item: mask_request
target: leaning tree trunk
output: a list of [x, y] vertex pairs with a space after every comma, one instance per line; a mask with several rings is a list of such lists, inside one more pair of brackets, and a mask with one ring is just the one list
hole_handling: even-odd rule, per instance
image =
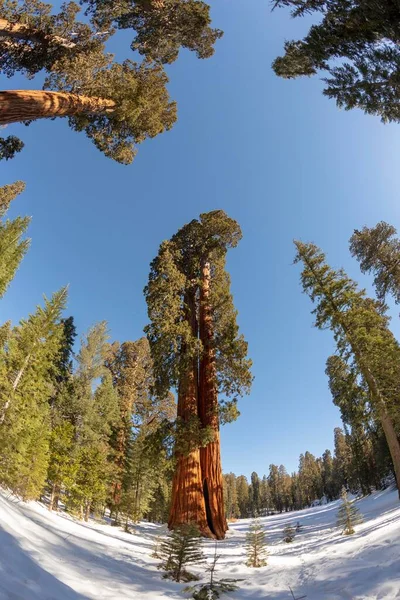
[[[172, 496], [168, 528], [173, 529], [180, 525], [190, 523], [197, 525], [201, 534], [207, 537], [214, 537], [207, 522], [206, 508], [203, 493], [200, 459], [200, 448], [195, 448], [187, 454], [177, 454], [176, 458], [177, 462], [172, 487]], [[183, 424], [193, 418], [198, 416], [198, 401], [197, 360], [193, 359], [188, 366], [185, 377], [181, 380], [178, 391], [178, 409], [177, 413]], [[194, 296], [188, 300], [191, 321], [194, 329], [196, 320], [194, 306]]]
[[206, 507], [207, 518], [210, 529], [217, 539], [223, 539], [228, 528], [225, 515], [223, 493], [223, 482], [221, 462], [218, 407], [217, 377], [214, 345], [214, 335], [210, 303], [210, 265], [207, 261], [202, 266], [202, 284], [200, 296], [200, 319], [199, 330], [203, 348], [202, 356], [200, 361], [199, 382], [199, 416], [203, 427], [210, 426], [214, 433], [214, 440], [205, 447], [200, 449], [200, 454], [203, 490]]
[[114, 100], [92, 97], [88, 97], [70, 93], [56, 92], [36, 90], [11, 90], [0, 92], [0, 125], [34, 120], [42, 118], [49, 118], [71, 116], [81, 113], [92, 114], [100, 114], [113, 112], [116, 106]]

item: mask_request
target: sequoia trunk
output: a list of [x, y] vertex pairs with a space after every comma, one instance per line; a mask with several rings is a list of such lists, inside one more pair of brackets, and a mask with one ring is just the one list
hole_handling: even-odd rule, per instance
[[101, 113], [111, 113], [115, 108], [115, 102], [109, 99], [88, 97], [70, 93], [55, 92], [36, 90], [11, 90], [0, 92], [0, 125], [4, 125], [12, 123], [34, 120], [42, 118], [49, 118], [71, 116], [81, 113], [92, 114]]
[[199, 368], [199, 397], [198, 412], [203, 427], [211, 427], [214, 433], [214, 440], [205, 447], [200, 449], [200, 457], [202, 476], [202, 481], [208, 524], [211, 531], [217, 539], [223, 539], [228, 528], [225, 515], [223, 495], [223, 481], [221, 463], [218, 406], [217, 376], [214, 343], [214, 336], [210, 302], [210, 265], [207, 261], [202, 264], [202, 282], [200, 296], [200, 303], [199, 332], [203, 347]]
[[[177, 454], [176, 458], [177, 462], [172, 487], [172, 494], [170, 514], [168, 524], [169, 529], [173, 529], [182, 524], [193, 523], [198, 527], [202, 535], [209, 537], [214, 537], [208, 525], [203, 491], [199, 448], [195, 448], [187, 454]], [[188, 362], [185, 375], [181, 380], [178, 391], [178, 409], [177, 413], [183, 425], [191, 419], [198, 416], [198, 383], [197, 379], [198, 369], [196, 357]], [[187, 297], [188, 315], [195, 331], [196, 326], [194, 292], [191, 297]]]

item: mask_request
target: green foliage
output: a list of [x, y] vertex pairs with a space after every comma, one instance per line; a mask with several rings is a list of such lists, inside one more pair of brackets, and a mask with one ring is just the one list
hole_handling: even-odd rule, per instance
[[286, 78], [315, 75], [319, 70], [329, 74], [324, 80], [326, 84], [323, 94], [336, 100], [338, 106], [346, 109], [359, 108], [368, 114], [380, 116], [383, 122], [400, 121], [399, 87], [400, 83], [399, 77], [400, 55], [399, 49], [400, 31], [400, 10], [397, 2], [356, 0], [349, 2], [345, 0], [274, 0], [274, 7], [289, 6], [295, 18], [311, 14], [321, 18], [318, 23], [314, 20], [306, 36], [301, 40], [285, 42], [285, 54], [274, 61], [273, 68], [277, 75]]
[[198, 578], [186, 570], [187, 565], [192, 564], [198, 564], [204, 561], [204, 557], [201, 548], [201, 539], [199, 531], [195, 525], [185, 524], [173, 530], [161, 545], [159, 553], [162, 558], [162, 562], [158, 568], [165, 570], [165, 577], [178, 582], [194, 580]]
[[371, 228], [365, 227], [361, 230], [355, 230], [350, 239], [350, 249], [352, 256], [356, 257], [360, 264], [360, 268], [363, 273], [374, 273], [374, 284], [378, 300], [385, 301], [387, 294], [391, 294], [395, 300], [396, 304], [400, 302], [400, 241], [396, 236], [397, 232], [395, 228], [387, 223], [383, 222], [379, 222], [375, 227]]
[[235, 591], [238, 587], [237, 582], [241, 580], [227, 579], [216, 580], [215, 575], [217, 563], [220, 557], [217, 553], [217, 543], [216, 541], [214, 556], [211, 564], [207, 568], [207, 570], [210, 574], [210, 579], [208, 583], [199, 584], [185, 588], [184, 592], [192, 593], [192, 598], [195, 600], [217, 600], [224, 593]]
[[342, 503], [338, 511], [338, 515], [337, 526], [343, 530], [343, 534], [350, 535], [355, 533], [354, 526], [362, 522], [362, 517], [354, 503], [354, 502], [349, 501], [346, 490], [347, 489], [343, 488], [341, 493]]
[[[0, 298], [4, 295], [18, 268], [20, 263], [26, 252], [29, 246], [29, 241], [22, 238], [31, 220], [27, 217], [24, 218], [18, 217], [11, 221], [9, 220], [0, 222]], [[6, 214], [10, 204], [25, 188], [25, 183], [18, 181], [13, 184], [4, 186], [0, 188], [0, 218]]]
[[287, 543], [289, 543], [293, 542], [296, 534], [296, 530], [294, 526], [291, 524], [287, 524], [284, 529], [283, 532], [283, 541]]
[[94, 21], [102, 27], [109, 27], [112, 22], [118, 29], [132, 29], [135, 34], [131, 47], [149, 59], [165, 63], [173, 63], [177, 58], [181, 47], [195, 52], [198, 58], [209, 58], [214, 52], [214, 44], [222, 35], [221, 31], [210, 27], [210, 7], [204, 2], [197, 0], [163, 0], [159, 1], [145, 0], [127, 0], [117, 3], [106, 0], [88, 0], [89, 11]]
[[9, 136], [6, 138], [0, 138], [0, 160], [9, 160], [13, 158], [19, 152], [23, 149], [24, 145], [22, 141], [15, 136]]
[[265, 532], [259, 520], [256, 517], [252, 522], [246, 535], [246, 548], [247, 558], [246, 565], [255, 568], [259, 568], [267, 565], [266, 556], [267, 558], [266, 539]]

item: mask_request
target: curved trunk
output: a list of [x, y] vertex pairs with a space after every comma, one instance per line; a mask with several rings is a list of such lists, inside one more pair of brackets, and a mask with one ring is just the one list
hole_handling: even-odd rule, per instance
[[0, 92], [0, 125], [33, 120], [44, 118], [49, 118], [71, 116], [81, 113], [92, 114], [101, 113], [111, 113], [115, 108], [115, 101], [108, 99], [82, 96], [70, 93], [44, 91], [38, 90], [11, 90]]
[[[200, 460], [200, 451], [197, 447], [187, 455], [178, 455], [173, 481], [170, 514], [168, 524], [168, 529], [173, 529], [181, 524], [192, 523], [196, 524], [203, 536], [213, 537], [207, 522], [206, 509], [203, 493]], [[185, 378], [182, 378], [178, 392], [178, 416], [183, 422], [197, 416], [198, 402], [197, 362], [195, 358], [188, 367]], [[196, 328], [196, 318], [194, 304], [194, 294], [192, 297], [187, 299], [192, 327]]]
[[207, 261], [202, 266], [202, 284], [200, 296], [200, 321], [199, 332], [203, 347], [203, 353], [200, 361], [199, 382], [199, 395], [198, 412], [203, 427], [210, 426], [214, 432], [214, 440], [205, 447], [200, 449], [200, 455], [203, 491], [206, 505], [207, 518], [210, 529], [217, 539], [223, 539], [228, 528], [225, 515], [223, 495], [223, 481], [221, 463], [218, 406], [217, 375], [216, 371], [215, 352], [213, 345], [214, 337], [212, 318], [210, 304], [210, 265]]

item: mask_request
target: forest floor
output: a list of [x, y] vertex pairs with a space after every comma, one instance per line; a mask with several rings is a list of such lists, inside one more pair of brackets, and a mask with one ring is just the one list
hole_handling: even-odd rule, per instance
[[[220, 556], [218, 577], [241, 579], [240, 589], [222, 596], [228, 600], [291, 600], [290, 586], [296, 598], [306, 596], [307, 600], [400, 600], [400, 506], [396, 490], [385, 490], [356, 502], [365, 519], [353, 536], [343, 536], [335, 525], [339, 501], [323, 506], [297, 512], [266, 517], [261, 520], [266, 529], [270, 554], [267, 567], [252, 569], [245, 566], [245, 535], [251, 520], [240, 520], [232, 524], [226, 540], [219, 543], [218, 552]], [[23, 503], [2, 491], [0, 495], [0, 600], [114, 600], [133, 599], [138, 600], [183, 599], [183, 585], [164, 580], [156, 565], [160, 562], [151, 557], [155, 538], [165, 531], [165, 527], [141, 522], [131, 535], [109, 525], [96, 522], [81, 523], [64, 513], [51, 513], [40, 503]], [[301, 522], [302, 530], [291, 544], [282, 543], [282, 531], [286, 524]], [[214, 552], [214, 543], [204, 541], [205, 552], [210, 558]], [[204, 566], [192, 570], [204, 577]]]

